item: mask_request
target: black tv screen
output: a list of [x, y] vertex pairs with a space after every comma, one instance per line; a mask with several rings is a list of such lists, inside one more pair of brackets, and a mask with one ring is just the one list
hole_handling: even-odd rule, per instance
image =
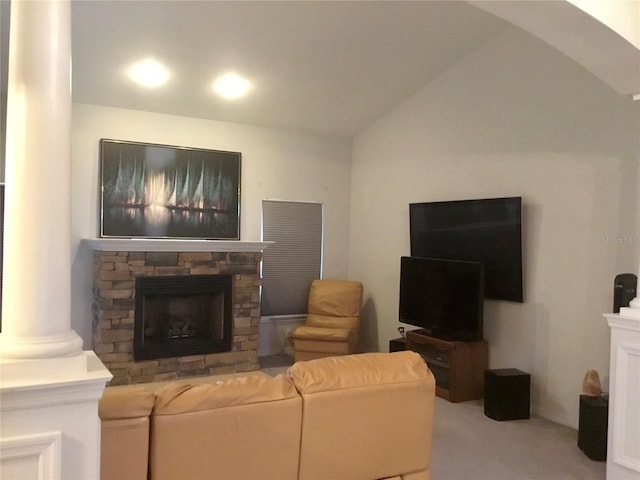
[[487, 199], [418, 203], [410, 204], [410, 234], [411, 256], [481, 262], [484, 267], [485, 297], [518, 302], [523, 302], [522, 232], [522, 197], [508, 197]]
[[405, 323], [420, 327], [430, 336], [452, 341], [476, 341], [483, 339], [483, 268], [481, 263], [409, 257], [401, 257], [399, 308], [399, 321]]

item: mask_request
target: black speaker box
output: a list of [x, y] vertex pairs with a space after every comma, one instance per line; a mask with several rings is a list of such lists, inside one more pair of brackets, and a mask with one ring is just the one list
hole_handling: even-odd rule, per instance
[[485, 415], [495, 420], [509, 420], [526, 419], [530, 418], [530, 375], [517, 369], [510, 368], [508, 369], [500, 369], [486, 370], [484, 377], [484, 411]]
[[404, 338], [398, 338], [390, 340], [389, 345], [389, 352], [403, 351], [406, 350], [406, 339]]
[[608, 406], [608, 398], [603, 396], [593, 397], [585, 395], [580, 395], [579, 418], [578, 446], [585, 454], [589, 459], [597, 461], [606, 461], [607, 453]]

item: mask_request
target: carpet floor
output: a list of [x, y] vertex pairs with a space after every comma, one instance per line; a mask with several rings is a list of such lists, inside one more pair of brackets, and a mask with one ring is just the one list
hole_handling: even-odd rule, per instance
[[436, 396], [431, 471], [433, 480], [605, 480], [606, 463], [590, 460], [577, 446], [578, 431], [535, 416], [525, 420], [496, 421], [484, 415], [484, 404], [482, 400], [453, 404]]
[[[484, 404], [482, 400], [457, 403], [451, 403], [436, 396], [434, 420], [431, 475], [433, 480], [605, 480], [606, 463], [591, 460], [577, 447], [577, 430], [535, 416], [526, 420], [496, 421], [484, 415]], [[292, 361], [290, 356], [282, 354], [258, 358], [263, 372], [272, 375], [283, 373]]]

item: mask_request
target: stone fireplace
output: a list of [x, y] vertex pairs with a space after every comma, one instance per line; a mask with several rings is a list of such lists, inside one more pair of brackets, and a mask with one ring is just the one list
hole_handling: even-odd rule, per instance
[[170, 380], [184, 377], [258, 370], [257, 352], [260, 311], [260, 263], [266, 242], [243, 242], [231, 241], [98, 239], [87, 241], [94, 250], [93, 320], [92, 335], [94, 351], [114, 376], [111, 385], [116, 385]]

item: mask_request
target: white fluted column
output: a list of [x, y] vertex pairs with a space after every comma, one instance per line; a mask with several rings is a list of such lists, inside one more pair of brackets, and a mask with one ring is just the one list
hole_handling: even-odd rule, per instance
[[2, 332], [0, 336], [0, 478], [69, 479], [100, 479], [100, 420], [98, 416], [98, 402], [111, 375], [92, 351], [82, 352], [82, 339], [71, 329], [70, 286], [71, 267], [70, 254], [70, 135], [71, 91], [70, 2], [57, 0], [13, 0], [11, 5], [7, 129], [6, 185]]
[[82, 341], [70, 327], [70, 197], [71, 53], [70, 3], [66, 1], [19, 1], [12, 2], [11, 17], [7, 117], [6, 196], [2, 332], [0, 336], [0, 358], [49, 358], [81, 354]]

